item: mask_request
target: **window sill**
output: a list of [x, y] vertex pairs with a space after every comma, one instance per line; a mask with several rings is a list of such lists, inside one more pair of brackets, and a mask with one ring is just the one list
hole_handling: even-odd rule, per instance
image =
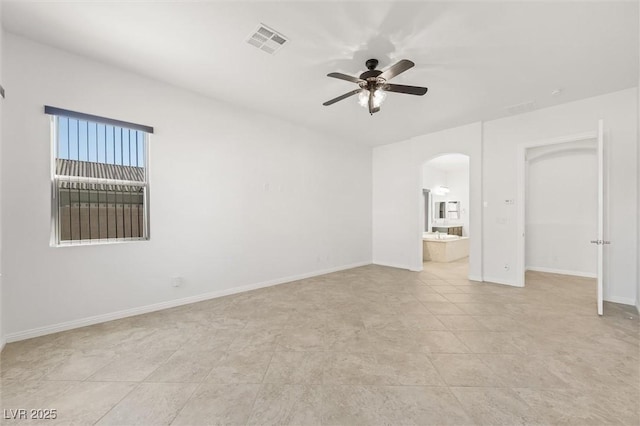
[[50, 247], [55, 248], [80, 247], [92, 246], [101, 245], [107, 245], [122, 244], [144, 242], [150, 241], [150, 238], [130, 238], [132, 239], [104, 240], [80, 240], [72, 242], [68, 242], [54, 243], [50, 244]]

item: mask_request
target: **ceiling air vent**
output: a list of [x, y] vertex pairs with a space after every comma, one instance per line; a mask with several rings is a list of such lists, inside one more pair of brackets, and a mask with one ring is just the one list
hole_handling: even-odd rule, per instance
[[509, 106], [505, 108], [508, 113], [511, 114], [519, 114], [531, 111], [536, 108], [534, 107], [536, 106], [535, 101], [530, 101], [523, 103]]
[[245, 40], [250, 44], [269, 54], [274, 54], [282, 48], [288, 40], [285, 36], [270, 28], [263, 24], [260, 24], [254, 32]]

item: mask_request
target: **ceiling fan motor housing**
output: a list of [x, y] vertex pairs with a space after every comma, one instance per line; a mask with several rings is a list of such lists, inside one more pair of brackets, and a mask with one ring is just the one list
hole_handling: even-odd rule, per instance
[[369, 80], [369, 81], [373, 80], [377, 80], [377, 78], [382, 72], [378, 70], [368, 70], [370, 71], [366, 71], [359, 76], [360, 79], [365, 80]]
[[377, 59], [370, 59], [365, 62], [368, 71], [363, 72], [359, 77], [360, 79], [372, 82], [377, 81], [377, 77], [383, 72], [375, 69], [379, 62]]
[[368, 70], [374, 70], [377, 66], [379, 62], [377, 59], [368, 59], [365, 64]]

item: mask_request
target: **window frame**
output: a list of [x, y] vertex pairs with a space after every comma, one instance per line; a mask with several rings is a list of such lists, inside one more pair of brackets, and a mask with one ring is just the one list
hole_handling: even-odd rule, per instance
[[[69, 247], [93, 245], [115, 244], [146, 241], [151, 239], [150, 200], [150, 140], [153, 133], [153, 128], [91, 115], [45, 106], [45, 113], [50, 114], [50, 173], [51, 195], [50, 247]], [[143, 135], [144, 171], [144, 182], [109, 179], [86, 178], [93, 183], [107, 183], [114, 182], [121, 185], [140, 186], [143, 190], [143, 237], [136, 237], [106, 238], [74, 240], [61, 240], [60, 217], [60, 209], [59, 205], [60, 193], [59, 182], [64, 179], [56, 174], [57, 168], [56, 162], [57, 158], [59, 141], [58, 132], [59, 119], [65, 118], [85, 121], [90, 124], [100, 124], [134, 130], [142, 130]], [[76, 176], [71, 179], [81, 179]]]

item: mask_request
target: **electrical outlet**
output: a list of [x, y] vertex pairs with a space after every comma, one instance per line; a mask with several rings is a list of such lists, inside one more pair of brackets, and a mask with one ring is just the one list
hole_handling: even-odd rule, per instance
[[184, 281], [183, 277], [179, 276], [175, 276], [171, 278], [171, 287], [177, 288], [182, 287], [183, 287], [184, 283]]

